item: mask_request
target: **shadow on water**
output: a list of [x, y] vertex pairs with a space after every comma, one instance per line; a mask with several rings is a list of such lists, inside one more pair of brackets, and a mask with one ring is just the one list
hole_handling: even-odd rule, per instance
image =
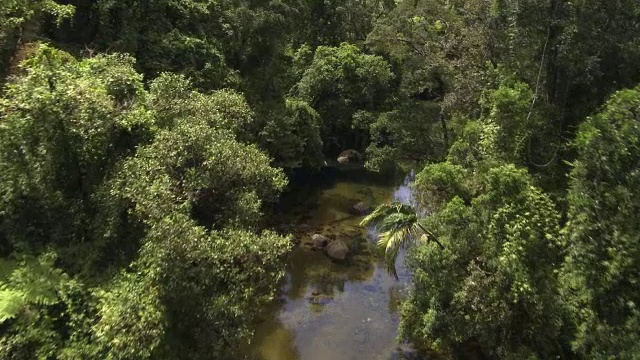
[[[362, 218], [354, 215], [353, 206], [361, 201], [372, 207], [392, 199], [406, 201], [412, 200], [408, 182], [411, 176], [400, 186], [394, 186], [393, 182], [359, 169], [347, 171], [333, 170], [317, 178], [294, 182], [300, 185], [288, 193], [280, 204], [278, 218], [284, 220], [283, 228], [294, 235], [298, 243], [288, 259], [288, 267], [280, 298], [271, 308], [265, 310], [264, 321], [258, 328], [249, 350], [250, 356], [260, 360], [373, 359], [418, 359], [408, 344], [397, 344], [397, 330], [399, 320], [398, 305], [406, 295], [410, 274], [404, 265], [404, 252], [398, 259], [398, 281], [388, 274], [372, 238], [371, 231], [358, 225]], [[321, 250], [314, 250], [311, 236], [316, 233], [344, 242], [350, 249], [348, 258], [342, 262], [334, 262]]]

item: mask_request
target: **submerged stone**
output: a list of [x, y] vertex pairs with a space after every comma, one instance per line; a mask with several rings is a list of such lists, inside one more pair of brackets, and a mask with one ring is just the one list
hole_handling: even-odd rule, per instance
[[319, 294], [315, 292], [307, 299], [311, 304], [323, 306], [329, 304], [333, 299], [334, 298], [328, 295]]
[[363, 201], [361, 201], [354, 205], [352, 209], [355, 214], [360, 216], [369, 214], [373, 209], [370, 205]]
[[312, 237], [312, 243], [314, 248], [318, 250], [324, 249], [327, 245], [328, 246], [331, 241], [332, 240], [323, 235], [319, 234], [314, 234]]
[[349, 251], [348, 246], [341, 240], [337, 240], [328, 244], [325, 249], [328, 256], [332, 259], [341, 261], [345, 259]]

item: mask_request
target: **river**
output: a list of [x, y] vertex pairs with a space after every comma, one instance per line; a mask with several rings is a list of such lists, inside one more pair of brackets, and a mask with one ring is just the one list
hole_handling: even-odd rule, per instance
[[[394, 199], [407, 201], [411, 195], [406, 182], [398, 187], [362, 170], [352, 169], [332, 172], [322, 176], [322, 180], [296, 190], [282, 206], [289, 210], [281, 215], [291, 226], [290, 230], [299, 242], [289, 257], [286, 277], [278, 300], [267, 310], [248, 350], [252, 358], [263, 360], [291, 360], [416, 359], [410, 346], [398, 341], [397, 332], [399, 321], [398, 304], [406, 295], [411, 275], [404, 265], [404, 252], [400, 256], [397, 264], [398, 280], [388, 274], [374, 243], [374, 230], [362, 228], [358, 225], [362, 218], [353, 216], [353, 205], [363, 200], [372, 206]], [[349, 257], [343, 262], [334, 262], [321, 250], [313, 250], [311, 236], [316, 233], [344, 241], [350, 249]]]

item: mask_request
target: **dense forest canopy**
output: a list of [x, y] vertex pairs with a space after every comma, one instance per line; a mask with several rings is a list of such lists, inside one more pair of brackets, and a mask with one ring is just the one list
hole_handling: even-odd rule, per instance
[[234, 359], [246, 356], [239, 348], [250, 339], [261, 307], [270, 303], [277, 291], [293, 238], [268, 229], [266, 219], [294, 173], [319, 171], [347, 148], [364, 154], [366, 167], [374, 171], [417, 169], [415, 209], [387, 206], [374, 213], [392, 229], [386, 242], [394, 255], [405, 237], [412, 241], [407, 262], [414, 274], [411, 294], [402, 304], [400, 334], [420, 348], [453, 357], [461, 344], [478, 344], [486, 356], [497, 359], [632, 359], [640, 357], [640, 156], [640, 0], [346, 0], [2, 0], [0, 10], [0, 359]]

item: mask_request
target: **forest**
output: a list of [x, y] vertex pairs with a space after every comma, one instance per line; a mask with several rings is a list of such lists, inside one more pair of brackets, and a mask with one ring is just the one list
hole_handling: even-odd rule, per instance
[[250, 359], [241, 349], [252, 340], [262, 309], [277, 299], [297, 234], [272, 226], [284, 195], [306, 174], [320, 174], [349, 148], [361, 153], [366, 171], [387, 174], [416, 172], [413, 204], [380, 203], [361, 223], [381, 228], [380, 255], [393, 275], [400, 250], [412, 274], [409, 294], [399, 304], [398, 338], [410, 342], [424, 358], [465, 358], [457, 349], [474, 345], [478, 359], [640, 359], [640, 156], [640, 0], [0, 0], [0, 359]]

